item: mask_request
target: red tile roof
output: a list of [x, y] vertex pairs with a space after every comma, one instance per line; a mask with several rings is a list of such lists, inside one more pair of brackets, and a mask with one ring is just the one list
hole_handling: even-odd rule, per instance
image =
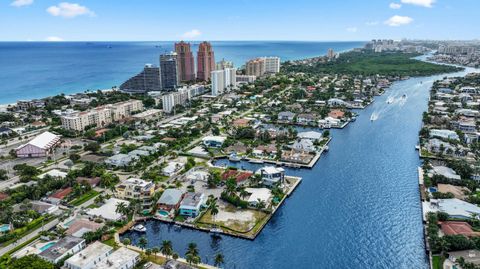
[[442, 232], [446, 235], [455, 235], [474, 236], [480, 236], [480, 232], [475, 232], [473, 231], [471, 226], [467, 222], [455, 221], [446, 221], [440, 223]]
[[57, 191], [53, 194], [50, 197], [50, 198], [63, 199], [69, 194], [71, 193], [73, 189], [71, 187], [67, 187], [69, 188], [61, 189]]

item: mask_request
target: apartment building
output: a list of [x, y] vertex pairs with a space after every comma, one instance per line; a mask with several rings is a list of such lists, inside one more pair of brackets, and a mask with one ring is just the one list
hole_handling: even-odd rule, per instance
[[155, 184], [152, 182], [148, 182], [144, 180], [135, 178], [130, 178], [117, 185], [115, 188], [115, 196], [120, 199], [126, 199], [124, 200], [133, 199], [140, 201], [142, 205], [142, 209], [146, 210], [150, 210], [153, 203], [152, 199], [155, 192]]

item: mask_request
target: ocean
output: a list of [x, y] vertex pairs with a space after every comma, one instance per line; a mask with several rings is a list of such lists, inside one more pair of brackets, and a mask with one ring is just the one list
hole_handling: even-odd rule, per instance
[[[67, 94], [82, 92], [86, 90], [106, 89], [119, 85], [132, 76], [140, 72], [147, 63], [158, 65], [159, 55], [164, 52], [173, 50], [174, 41], [168, 42], [160, 42], [0, 42], [0, 104], [14, 103], [18, 100], [46, 97], [62, 93]], [[306, 42], [274, 41], [218, 41], [212, 42], [216, 61], [223, 59], [233, 61], [238, 68], [250, 59], [262, 56], [278, 56], [283, 61], [325, 55], [329, 47], [338, 52], [344, 51], [363, 46], [365, 42]], [[191, 47], [195, 57], [199, 42], [194, 42]]]

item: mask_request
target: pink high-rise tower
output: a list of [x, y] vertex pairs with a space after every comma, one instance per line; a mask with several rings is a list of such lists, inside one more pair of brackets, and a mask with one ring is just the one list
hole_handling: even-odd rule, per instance
[[182, 41], [178, 43], [175, 43], [175, 51], [177, 54], [177, 61], [179, 77], [179, 81], [195, 81], [194, 58], [190, 48], [190, 43]]
[[197, 79], [201, 80], [206, 81], [210, 79], [210, 73], [215, 70], [215, 65], [214, 52], [210, 43], [208, 42], [203, 42], [199, 44], [199, 47], [197, 55]]

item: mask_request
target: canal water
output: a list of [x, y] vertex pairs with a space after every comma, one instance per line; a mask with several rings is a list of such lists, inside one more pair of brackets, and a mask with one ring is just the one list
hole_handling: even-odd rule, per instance
[[[329, 149], [312, 170], [287, 169], [287, 174], [302, 177], [303, 181], [294, 193], [287, 200], [256, 239], [252, 241], [223, 236], [217, 239], [207, 233], [185, 229], [176, 229], [172, 226], [155, 221], [146, 223], [148, 247], [160, 246], [162, 240], [171, 240], [175, 251], [181, 255], [185, 254], [188, 242], [197, 242], [202, 261], [212, 264], [216, 252], [225, 255], [225, 268], [427, 268], [428, 263], [424, 248], [417, 168], [421, 164], [415, 147], [418, 141], [418, 133], [421, 127], [422, 112], [427, 110], [429, 90], [434, 80], [440, 79], [444, 76], [432, 76], [397, 82], [365, 110], [360, 110], [358, 120], [341, 130], [330, 130], [333, 137]], [[131, 238], [135, 244], [142, 235], [130, 232], [122, 236]], [[257, 169], [259, 165], [240, 163], [247, 169]], [[463, 75], [471, 69], [451, 75]], [[394, 100], [391, 105], [386, 102], [389, 97]]]

